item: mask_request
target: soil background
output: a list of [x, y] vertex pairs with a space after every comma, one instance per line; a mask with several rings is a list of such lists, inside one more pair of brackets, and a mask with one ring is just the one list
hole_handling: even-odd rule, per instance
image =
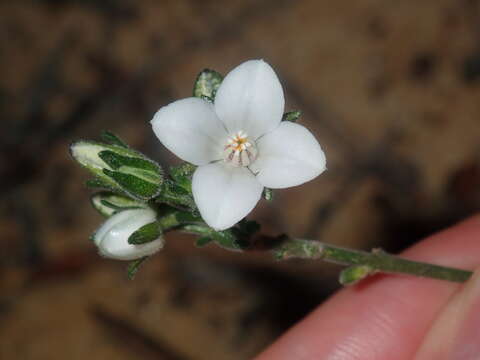
[[149, 122], [156, 110], [175, 99], [190, 96], [196, 73], [207, 67], [225, 73], [246, 59], [263, 58], [275, 68], [284, 86], [288, 110], [300, 109], [303, 113], [300, 122], [313, 131], [327, 154], [328, 172], [303, 186], [275, 192], [274, 203], [261, 202], [252, 216], [261, 222], [267, 234], [286, 233], [358, 248], [380, 247], [394, 253], [480, 209], [480, 1], [467, 0], [364, 0], [360, 1], [298, 0], [232, 1], [36, 0], [2, 0], [0, 4], [0, 171], [0, 358], [24, 360], [51, 359], [249, 359], [336, 290], [339, 268], [316, 262], [276, 262], [266, 255], [230, 253], [211, 245], [202, 249], [195, 248], [191, 237], [171, 234], [164, 250], [144, 264], [134, 281], [127, 281], [124, 263], [100, 258], [87, 238], [103, 220], [89, 205], [89, 192], [83, 184], [89, 175], [69, 158], [68, 145], [78, 138], [98, 139], [101, 130], [109, 129], [165, 166], [177, 161], [154, 137]]

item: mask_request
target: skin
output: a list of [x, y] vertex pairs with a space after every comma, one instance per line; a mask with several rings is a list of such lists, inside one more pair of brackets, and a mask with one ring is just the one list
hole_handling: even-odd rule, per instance
[[[448, 360], [480, 360], [480, 271], [476, 271], [473, 277], [465, 285], [410, 276], [378, 275], [366, 280], [355, 286], [341, 290], [306, 317], [257, 357], [256, 360], [292, 360], [322, 359], [327, 360]], [[400, 254], [409, 259], [468, 269], [478, 268], [480, 264], [480, 214], [428, 238]]]

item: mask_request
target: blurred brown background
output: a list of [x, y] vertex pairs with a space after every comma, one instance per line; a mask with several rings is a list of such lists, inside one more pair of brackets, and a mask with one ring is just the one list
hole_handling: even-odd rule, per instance
[[0, 163], [0, 359], [249, 359], [336, 289], [337, 267], [301, 262], [276, 263], [264, 254], [233, 254], [217, 248], [194, 249], [191, 236], [170, 235], [166, 248], [143, 266], [134, 282], [126, 280], [124, 264], [100, 258], [87, 238], [103, 219], [89, 206], [88, 190], [83, 185], [88, 175], [68, 157], [68, 143], [77, 138], [97, 138], [102, 129], [110, 129], [152, 157], [168, 165], [176, 160], [155, 139], [148, 122], [156, 110], [175, 99], [190, 96], [195, 75], [206, 66], [224, 73], [248, 58], [263, 58], [275, 68], [284, 86], [289, 110], [302, 109], [302, 122], [314, 132], [327, 154], [329, 172], [304, 186], [275, 192], [274, 204], [260, 203], [254, 214], [268, 233], [287, 232], [294, 236], [316, 238], [342, 245], [363, 248], [379, 246], [394, 252], [480, 209], [480, 3], [474, 0], [371, 0], [355, 1], [301, 0], [240, 1], [186, 0], [156, 1], [75, 0], [0, 1]]

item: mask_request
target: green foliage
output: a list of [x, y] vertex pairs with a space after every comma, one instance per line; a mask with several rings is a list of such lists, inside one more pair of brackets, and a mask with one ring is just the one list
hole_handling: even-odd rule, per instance
[[130, 244], [137, 245], [147, 243], [156, 240], [161, 236], [161, 232], [158, 224], [155, 220], [155, 222], [150, 223], [143, 226], [130, 235], [128, 242]]
[[127, 267], [127, 277], [131, 280], [133, 280], [135, 276], [139, 269], [139, 268], [148, 257], [145, 257], [138, 259], [131, 262], [129, 264]]
[[101, 136], [102, 140], [113, 145], [115, 145], [126, 148], [130, 148], [129, 147], [123, 140], [122, 141], [119, 137], [112, 133], [108, 131], [103, 131], [101, 134]]
[[134, 150], [129, 148], [117, 136], [105, 131], [102, 135], [103, 139], [108, 141], [113, 144], [107, 144], [90, 141], [77, 141], [71, 145], [70, 150], [72, 157], [80, 164], [86, 168], [95, 175], [95, 178], [87, 182], [87, 186], [94, 188], [102, 188], [128, 195], [138, 200], [147, 201], [157, 196], [161, 189], [163, 181], [163, 173], [159, 165], [142, 154]]
[[193, 174], [197, 167], [188, 163], [183, 163], [177, 166], [172, 166], [170, 169], [170, 175], [174, 182], [185, 190], [191, 195], [191, 183]]
[[207, 245], [213, 241], [213, 238], [207, 236], [203, 236], [196, 239], [195, 244], [198, 247], [203, 247]]
[[145, 204], [137, 201], [125, 196], [117, 194], [113, 192], [106, 191], [102, 191], [96, 193], [91, 196], [91, 202], [93, 207], [101, 214], [108, 217], [114, 214], [119, 211], [124, 210], [130, 209], [141, 208], [145, 207]]
[[273, 199], [274, 193], [272, 189], [268, 188], [264, 188], [262, 194], [263, 198], [268, 201], [272, 201]]
[[250, 246], [250, 240], [253, 234], [259, 230], [259, 224], [253, 221], [243, 221], [236, 226], [226, 230], [221, 231], [217, 231], [204, 224], [189, 224], [182, 227], [182, 230], [202, 236], [196, 241], [196, 245], [200, 247], [204, 246], [211, 242], [214, 242], [221, 247], [230, 250], [242, 251]]
[[197, 209], [191, 192], [184, 187], [179, 185], [175, 182], [171, 180], [167, 179], [163, 182], [161, 191], [155, 201], [166, 204], [182, 210], [186, 210], [197, 213]]
[[193, 96], [203, 98], [208, 101], [213, 102], [215, 98], [216, 93], [220, 85], [223, 80], [223, 76], [219, 73], [213, 70], [209, 69], [205, 69], [199, 73], [194, 84], [193, 92]]
[[345, 286], [353, 285], [357, 283], [361, 280], [372, 274], [373, 270], [370, 266], [366, 265], [354, 265], [345, 269], [340, 273], [339, 280], [340, 283]]
[[301, 111], [297, 111], [292, 111], [284, 113], [283, 118], [282, 116], [282, 121], [284, 121], [297, 122], [297, 121], [301, 115]]
[[136, 176], [131, 174], [127, 174], [117, 171], [112, 171], [108, 169], [103, 169], [104, 174], [108, 176], [116, 182], [120, 187], [124, 191], [131, 196], [137, 199], [143, 200], [145, 201], [155, 197], [159, 194], [161, 187], [157, 184], [146, 181]]
[[129, 168], [140, 169], [146, 172], [151, 172], [153, 178], [157, 178], [161, 175], [157, 171], [159, 167], [152, 162], [143, 158], [123, 156], [109, 150], [105, 150], [98, 153], [99, 157], [112, 168], [121, 170], [122, 167]]
[[118, 190], [117, 185], [112, 181], [113, 182], [104, 181], [106, 180], [98, 177], [95, 177], [95, 178], [87, 180], [85, 183], [86, 186], [91, 189], [102, 189], [109, 190], [113, 191]]

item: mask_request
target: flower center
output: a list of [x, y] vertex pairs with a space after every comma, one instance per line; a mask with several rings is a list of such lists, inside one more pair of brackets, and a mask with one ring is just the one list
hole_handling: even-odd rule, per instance
[[226, 144], [224, 148], [224, 161], [232, 165], [237, 167], [246, 166], [250, 165], [256, 158], [258, 153], [255, 142], [249, 139], [247, 133], [240, 131], [235, 134], [231, 136], [229, 136]]

